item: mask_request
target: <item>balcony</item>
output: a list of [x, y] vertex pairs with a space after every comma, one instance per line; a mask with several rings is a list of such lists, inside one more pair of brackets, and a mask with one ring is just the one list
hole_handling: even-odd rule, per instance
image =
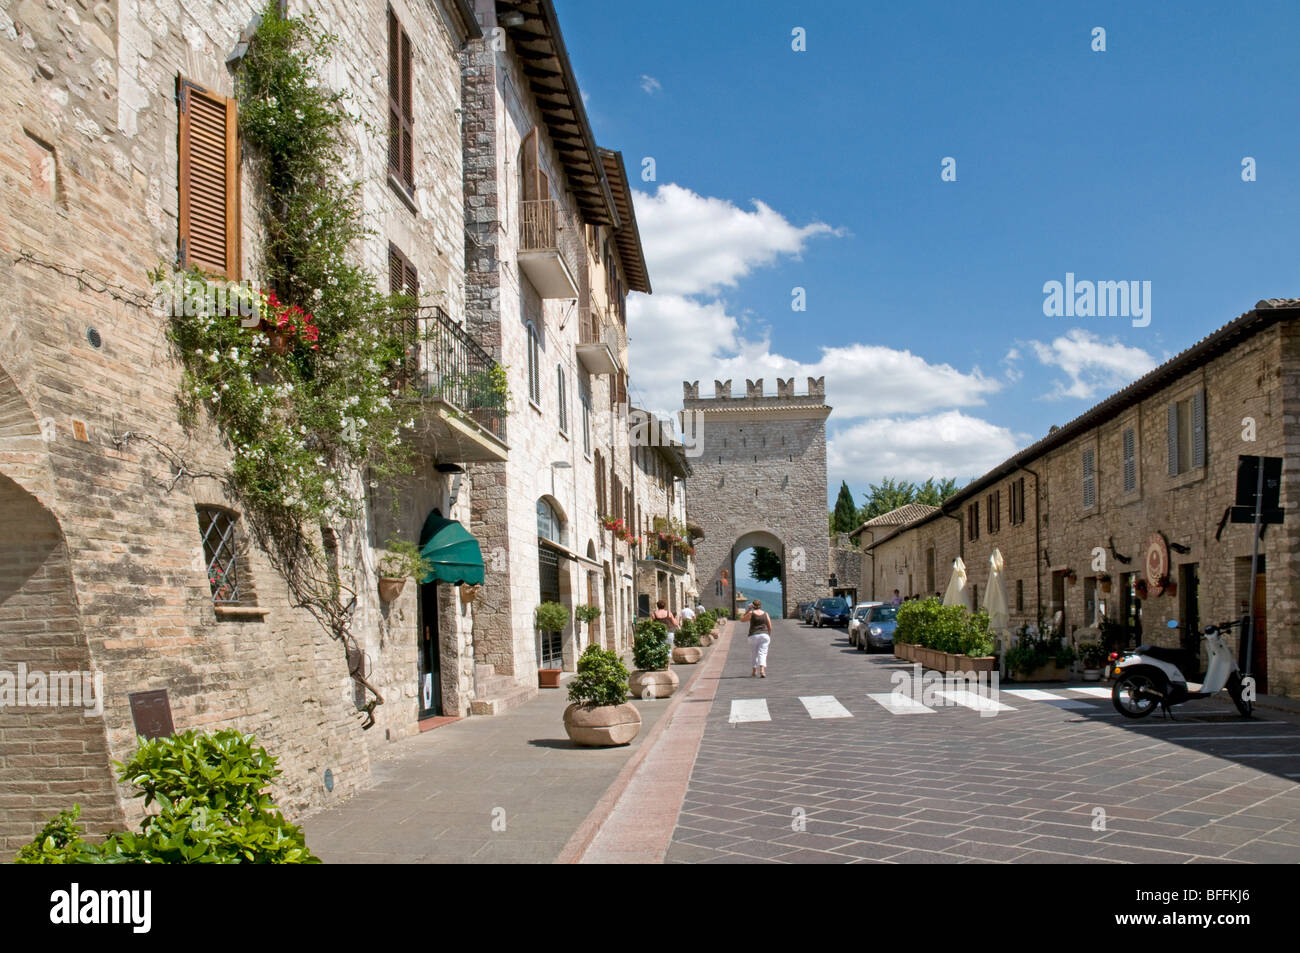
[[472, 462], [503, 461], [507, 459], [505, 377], [500, 367], [460, 325], [456, 325], [440, 307], [427, 307], [409, 311], [398, 319], [398, 332], [405, 346], [396, 377], [400, 385], [418, 391], [425, 413], [420, 414], [416, 426], [416, 441], [428, 445], [437, 462]]
[[587, 371], [594, 375], [617, 374], [621, 368], [621, 353], [623, 346], [622, 330], [618, 326], [606, 323], [604, 312], [595, 302], [579, 309], [579, 340], [577, 348], [578, 357]]
[[563, 212], [553, 199], [520, 201], [520, 239], [518, 257], [520, 267], [543, 299], [570, 299], [579, 297], [577, 283], [564, 255], [560, 242], [562, 232], [574, 230], [564, 220]]

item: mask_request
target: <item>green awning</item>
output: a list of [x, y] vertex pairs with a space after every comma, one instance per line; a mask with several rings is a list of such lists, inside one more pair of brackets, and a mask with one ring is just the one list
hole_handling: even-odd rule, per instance
[[434, 565], [432, 573], [419, 582], [427, 583], [436, 579], [450, 583], [479, 585], [484, 582], [484, 568], [479, 542], [460, 523], [431, 513], [426, 520], [420, 535], [421, 554]]

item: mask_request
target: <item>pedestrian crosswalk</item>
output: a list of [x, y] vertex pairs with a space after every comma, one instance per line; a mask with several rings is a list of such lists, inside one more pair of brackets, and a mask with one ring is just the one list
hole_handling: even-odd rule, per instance
[[[882, 709], [890, 715], [935, 714], [942, 707], [969, 709], [984, 715], [1017, 711], [1017, 707], [1004, 701], [1004, 697], [1020, 703], [1036, 703], [1064, 709], [1089, 709], [1100, 711], [1097, 704], [1110, 698], [1110, 689], [1093, 686], [1064, 688], [1053, 691], [1038, 689], [1008, 689], [992, 693], [955, 688], [937, 689], [925, 698], [932, 706], [904, 692], [867, 693], [864, 697], [874, 704], [853, 711], [834, 695], [796, 696], [810, 720], [848, 719]], [[733, 724], [755, 722], [771, 722], [773, 718], [766, 697], [731, 700], [728, 721]]]

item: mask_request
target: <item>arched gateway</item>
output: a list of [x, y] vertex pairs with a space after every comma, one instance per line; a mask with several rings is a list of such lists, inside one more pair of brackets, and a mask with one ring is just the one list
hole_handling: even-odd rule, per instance
[[796, 604], [829, 595], [830, 550], [827, 522], [826, 420], [831, 410], [824, 400], [824, 378], [808, 379], [808, 393], [795, 396], [793, 378], [777, 381], [777, 395], [763, 395], [763, 380], [748, 381], [745, 398], [731, 396], [731, 381], [715, 382], [715, 397], [700, 398], [698, 382], [684, 382], [682, 430], [688, 446], [696, 447], [688, 489], [691, 520], [700, 526], [706, 537], [696, 543], [696, 564], [701, 601], [708, 607], [734, 608], [737, 556], [752, 545], [773, 549], [781, 560], [783, 607], [771, 606], [774, 615], [791, 616]]

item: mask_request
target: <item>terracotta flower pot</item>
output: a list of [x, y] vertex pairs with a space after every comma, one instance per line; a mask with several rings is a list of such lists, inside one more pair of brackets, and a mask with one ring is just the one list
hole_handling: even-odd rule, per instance
[[629, 693], [634, 697], [642, 699], [668, 698], [675, 692], [679, 684], [679, 677], [670, 669], [665, 670], [653, 671], [636, 670], [632, 672], [629, 681]]
[[406, 577], [381, 577], [379, 580], [379, 590], [380, 598], [386, 602], [392, 602], [397, 598], [403, 590], [406, 581]]
[[602, 747], [626, 745], [637, 736], [641, 725], [641, 717], [635, 706], [627, 703], [615, 706], [602, 706], [587, 708], [575, 703], [568, 706], [564, 714], [564, 723], [567, 734], [574, 743], [581, 746]]
[[561, 669], [538, 669], [539, 688], [559, 688], [562, 671]]
[[701, 649], [697, 647], [675, 647], [672, 652], [672, 662], [675, 664], [694, 664], [698, 663], [703, 654]]

